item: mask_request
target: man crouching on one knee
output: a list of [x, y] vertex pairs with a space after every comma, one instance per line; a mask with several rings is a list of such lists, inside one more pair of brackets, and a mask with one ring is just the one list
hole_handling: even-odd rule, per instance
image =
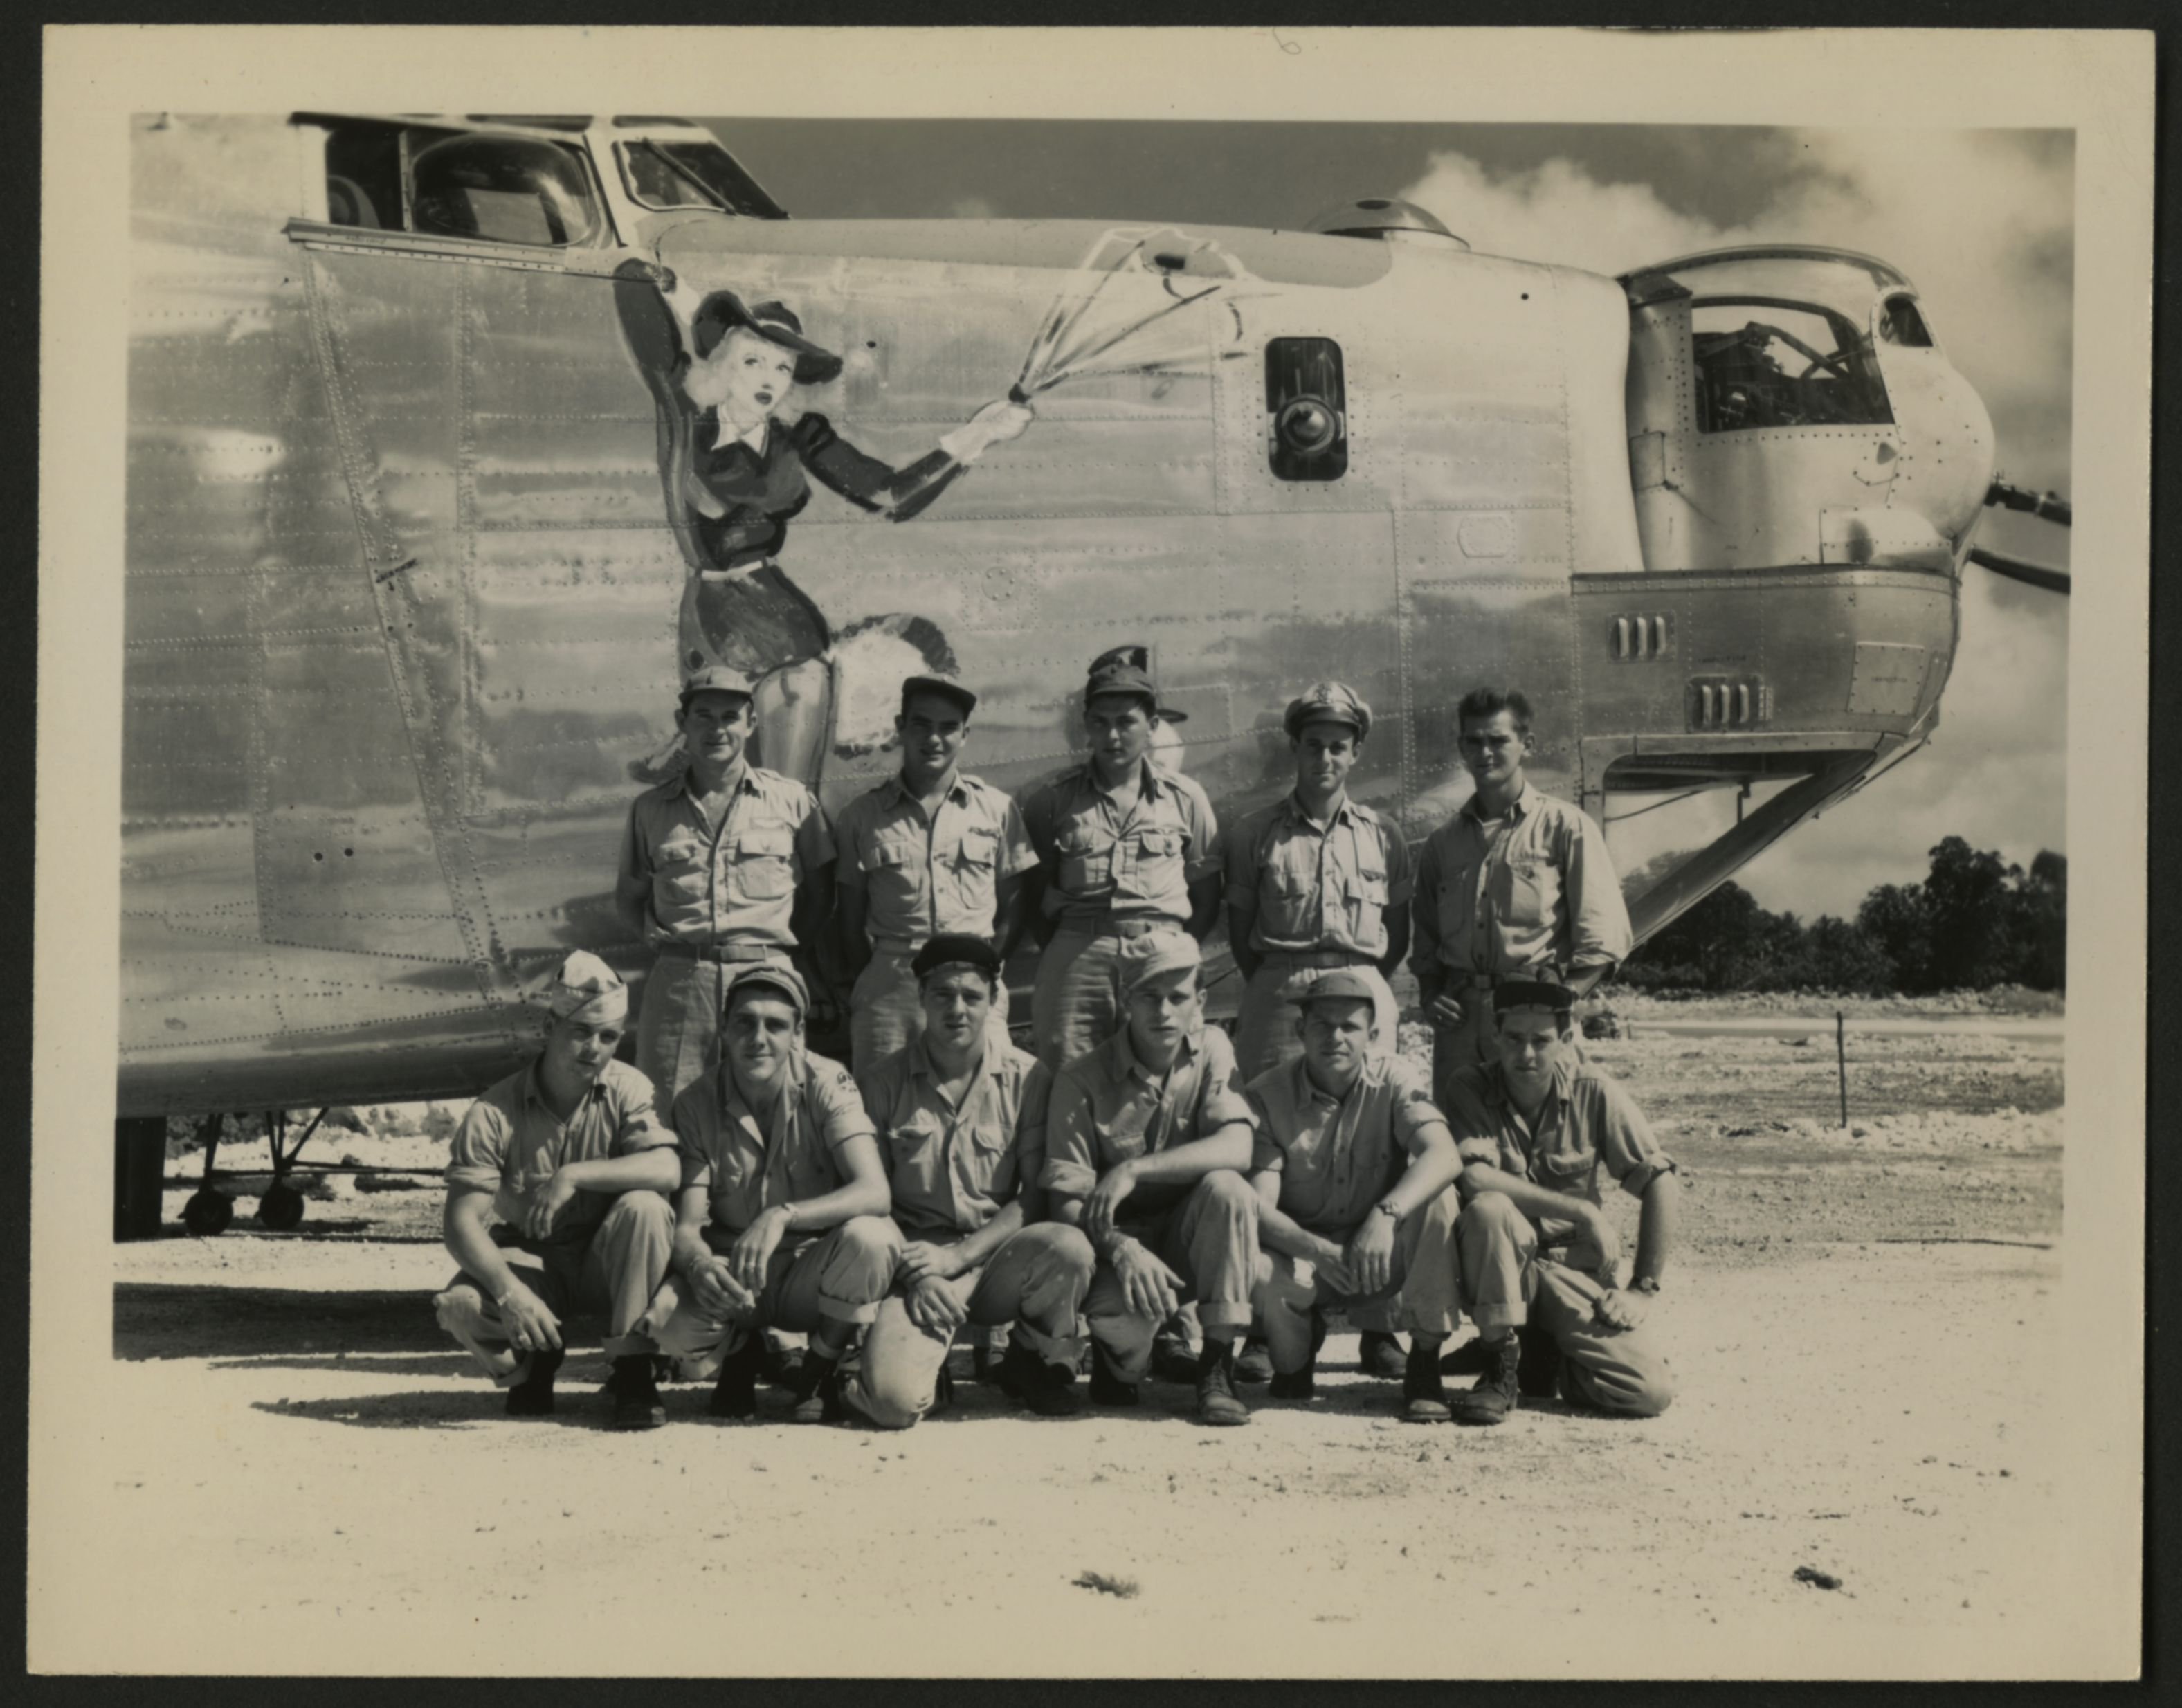
[[859, 1078], [891, 1182], [894, 1220], [907, 1237], [896, 1287], [866, 1335], [859, 1370], [843, 1379], [844, 1403], [883, 1428], [910, 1428], [933, 1403], [953, 1338], [964, 1325], [1014, 1325], [998, 1384], [1015, 1399], [1042, 1415], [1072, 1415], [1080, 1409], [1070, 1389], [1080, 1347], [1078, 1314], [1096, 1260], [1080, 1229], [1052, 1221], [1025, 1226], [1043, 1195], [1027, 1179], [1038, 1167], [1049, 1078], [1035, 1058], [990, 1035], [990, 1021], [1002, 963], [984, 936], [934, 935], [910, 962], [922, 1006], [923, 1032]]
[[871, 1323], [893, 1282], [903, 1242], [888, 1213], [889, 1190], [871, 1122], [846, 1068], [804, 1048], [807, 990], [795, 970], [767, 963], [745, 966], [728, 985], [720, 1063], [678, 1096], [673, 1114], [682, 1158], [672, 1275], [662, 1284], [641, 1327], [693, 1377], [719, 1372], [709, 1409], [715, 1417], [754, 1416], [761, 1329], [774, 1327], [810, 1334], [809, 1348], [792, 1385], [795, 1422], [839, 1420], [838, 1364], [859, 1326]]
[[1095, 1404], [1134, 1406], [1157, 1328], [1184, 1302], [1198, 1303], [1205, 1342], [1197, 1378], [1199, 1422], [1216, 1425], [1246, 1424], [1249, 1414], [1234, 1391], [1235, 1343], [1248, 1328], [1258, 1267], [1257, 1200], [1243, 1175], [1252, 1159], [1252, 1115], [1238, 1084], [1232, 1047], [1223, 1032], [1202, 1025], [1199, 950], [1191, 937], [1165, 936], [1135, 968], [1124, 993], [1125, 1024], [1110, 1040], [1061, 1068], [1049, 1106], [1044, 1178], [1055, 1220], [1082, 1227], [1101, 1260], [1084, 1304], [1094, 1356], [1089, 1399]]
[[1303, 1056], [1260, 1075], [1248, 1089], [1258, 1126], [1252, 1184], [1261, 1200], [1258, 1237], [1269, 1258], [1255, 1302], [1273, 1364], [1272, 1397], [1309, 1400], [1326, 1306], [1340, 1303], [1360, 1328], [1387, 1333], [1400, 1317], [1413, 1336], [1405, 1362], [1403, 1417], [1417, 1422], [1445, 1422], [1450, 1415], [1443, 1390], [1438, 1349], [1456, 1324], [1457, 1282], [1454, 1239], [1461, 1156], [1418, 1067], [1382, 1051], [1376, 1002], [1384, 984], [1353, 969], [1325, 972], [1297, 995]]
[[[1463, 1207], [1455, 1228], [1464, 1303], [1480, 1328], [1486, 1367], [1476, 1387], [1454, 1407], [1457, 1422], [1497, 1425], [1519, 1406], [1520, 1396], [1551, 1394], [1606, 1411], [1648, 1417], [1665, 1410], [1674, 1394], [1665, 1363], [1643, 1328], [1671, 1248], [1680, 1203], [1676, 1163], [1659, 1149], [1628, 1092], [1598, 1068], [1573, 1058], [1572, 991], [1553, 983], [1509, 979], [1493, 990], [1500, 1061], [1459, 1071], [1448, 1082], [1444, 1110], [1463, 1157]], [[1620, 1242], [1603, 1210], [1598, 1179], [1602, 1169], [1642, 1204], [1636, 1252], [1629, 1287], [1616, 1287]]]
[[[618, 977], [598, 957], [579, 951], [568, 956], [543, 996], [551, 1016], [538, 1060], [485, 1092], [465, 1114], [452, 1140], [444, 1223], [446, 1245], [462, 1271], [435, 1300], [440, 1322], [506, 1389], [510, 1416], [545, 1416], [554, 1411], [553, 1379], [564, 1357], [563, 1318], [576, 1310], [606, 1311], [615, 1428], [656, 1428], [665, 1417], [651, 1374], [650, 1345], [634, 1328], [667, 1269], [673, 1220], [666, 1198], [681, 1176], [672, 1136], [655, 1119], [651, 1082], [613, 1057], [625, 1026], [629, 995]], [[506, 1251], [490, 1237], [493, 1213], [520, 1232], [518, 1246]]]

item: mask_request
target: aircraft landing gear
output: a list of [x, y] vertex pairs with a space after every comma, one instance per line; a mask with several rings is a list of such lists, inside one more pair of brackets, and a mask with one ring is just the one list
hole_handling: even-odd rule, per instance
[[235, 1211], [232, 1199], [209, 1186], [202, 1187], [187, 1200], [183, 1209], [183, 1223], [191, 1234], [203, 1239], [216, 1236], [230, 1225]]
[[260, 1224], [272, 1231], [291, 1231], [301, 1223], [305, 1212], [305, 1200], [300, 1192], [282, 1182], [277, 1181], [269, 1186], [260, 1200], [258, 1213]]

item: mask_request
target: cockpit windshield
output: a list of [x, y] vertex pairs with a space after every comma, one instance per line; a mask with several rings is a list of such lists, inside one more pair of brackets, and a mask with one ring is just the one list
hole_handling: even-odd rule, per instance
[[656, 138], [617, 144], [625, 183], [632, 197], [643, 206], [662, 210], [683, 208], [708, 208], [748, 218], [777, 219], [789, 216], [718, 143], [707, 141]]
[[1700, 431], [1715, 433], [1759, 428], [1890, 423], [1893, 418], [1868, 335], [1839, 311], [1819, 304], [1769, 297], [1697, 297], [1691, 302], [1697, 419]]

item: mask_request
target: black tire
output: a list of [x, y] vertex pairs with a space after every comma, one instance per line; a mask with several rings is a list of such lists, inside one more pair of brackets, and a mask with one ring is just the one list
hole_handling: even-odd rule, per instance
[[183, 1222], [191, 1234], [204, 1238], [214, 1237], [224, 1231], [232, 1220], [234, 1211], [232, 1200], [211, 1188], [202, 1188], [192, 1195], [183, 1207]]
[[291, 1231], [300, 1224], [305, 1212], [305, 1201], [302, 1193], [283, 1182], [275, 1182], [269, 1187], [260, 1201], [257, 1214], [262, 1226], [272, 1231]]

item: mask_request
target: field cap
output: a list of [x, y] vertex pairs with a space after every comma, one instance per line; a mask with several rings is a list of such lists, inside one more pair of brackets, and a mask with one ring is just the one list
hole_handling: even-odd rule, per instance
[[1002, 968], [1000, 957], [987, 939], [970, 934], [954, 933], [934, 935], [917, 953], [911, 964], [911, 970], [920, 983], [944, 969], [955, 966], [968, 966], [981, 973], [990, 982], [996, 982]]
[[1320, 1001], [1357, 1001], [1376, 1006], [1377, 989], [1363, 972], [1350, 968], [1327, 971], [1314, 980], [1300, 992], [1288, 1000], [1301, 1008]]
[[844, 366], [840, 357], [804, 337], [800, 317], [777, 300], [747, 307], [733, 291], [717, 290], [705, 297], [692, 319], [692, 335], [697, 357], [703, 360], [734, 329], [743, 328], [796, 355], [794, 379], [798, 385], [823, 384], [837, 376]]
[[1539, 1007], [1549, 1009], [1558, 1016], [1572, 1013], [1575, 994], [1565, 984], [1537, 979], [1511, 979], [1501, 980], [1493, 989], [1493, 1001], [1496, 1014], [1520, 1007]]
[[578, 951], [569, 953], [540, 994], [546, 1006], [556, 1019], [575, 1018], [593, 1023], [611, 1023], [626, 1018], [629, 993], [622, 980], [603, 960], [588, 951]]
[[716, 663], [696, 670], [684, 679], [679, 695], [679, 706], [685, 710], [692, 698], [698, 693], [708, 691], [725, 692], [747, 699], [754, 697], [756, 684], [754, 679], [732, 667]]
[[1126, 694], [1143, 698], [1156, 716], [1159, 702], [1159, 691], [1151, 665], [1149, 648], [1138, 644], [1112, 648], [1094, 660], [1089, 668], [1083, 696], [1086, 706], [1101, 695]]
[[936, 675], [912, 675], [903, 679], [900, 692], [901, 708], [905, 714], [911, 696], [920, 693], [937, 695], [955, 703], [966, 718], [974, 709], [977, 702], [977, 696], [964, 685], [950, 678]]
[[1369, 704], [1344, 684], [1328, 680], [1313, 684], [1288, 706], [1283, 722], [1286, 732], [1292, 740], [1299, 737], [1303, 729], [1314, 721], [1343, 723], [1354, 729], [1360, 740], [1369, 735], [1372, 714]]
[[809, 1005], [808, 990], [800, 974], [792, 968], [763, 962], [747, 964], [729, 979], [722, 1000], [723, 1014], [731, 1007], [737, 995], [746, 990], [770, 990], [787, 998], [795, 1007], [799, 1020], [807, 1014]]
[[1202, 956], [1197, 940], [1181, 932], [1169, 932], [1138, 940], [1154, 945], [1128, 971], [1121, 990], [1125, 1001], [1151, 979], [1177, 970], [1195, 970], [1202, 966]]

